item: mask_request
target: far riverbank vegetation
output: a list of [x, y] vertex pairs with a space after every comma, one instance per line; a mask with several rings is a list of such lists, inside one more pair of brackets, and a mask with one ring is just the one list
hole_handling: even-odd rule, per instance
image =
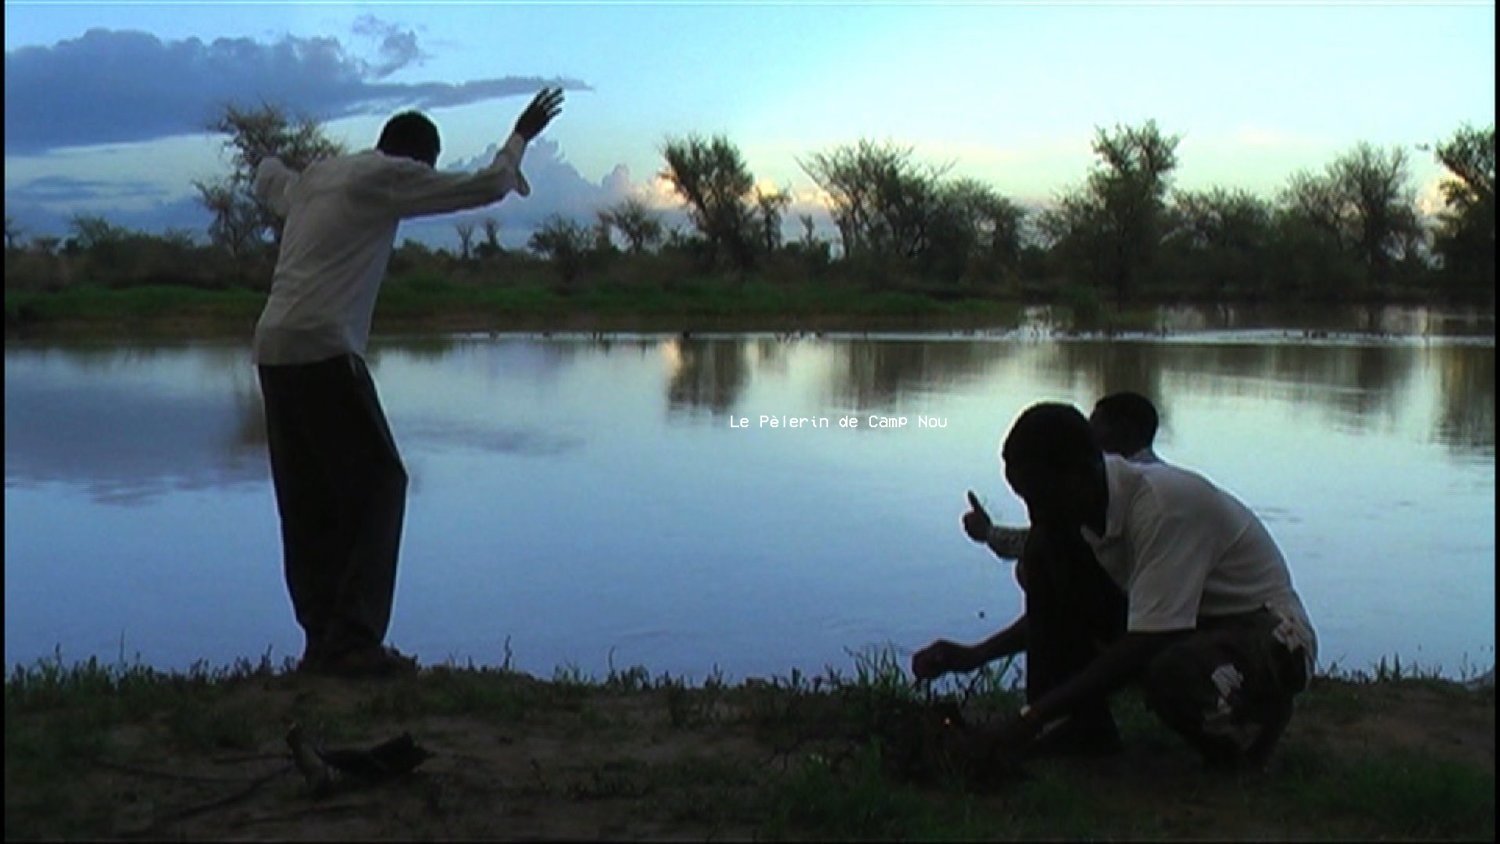
[[[639, 315], [890, 316], [951, 313], [1000, 314], [1029, 303], [1060, 305], [1084, 321], [1154, 303], [1494, 304], [1495, 128], [1462, 127], [1426, 148], [1447, 172], [1437, 213], [1425, 216], [1418, 206], [1408, 149], [1358, 143], [1319, 170], [1298, 171], [1270, 198], [1239, 189], [1182, 190], [1173, 186], [1180, 137], [1149, 122], [1096, 129], [1090, 172], [1043, 210], [1027, 210], [979, 179], [950, 177], [951, 167], [924, 163], [910, 146], [864, 140], [804, 155], [798, 163], [823, 194], [837, 236], [822, 238], [812, 215], [798, 215], [795, 239], [783, 235], [791, 193], [760, 188], [737, 147], [725, 135], [666, 138], [661, 175], [674, 191], [690, 225], [671, 228], [663, 211], [634, 198], [596, 210], [590, 219], [549, 218], [532, 232], [524, 250], [503, 247], [496, 216], [455, 222], [458, 248], [436, 248], [407, 238], [394, 252], [377, 317], [555, 318], [567, 314]], [[212, 128], [224, 134], [232, 171], [217, 181], [194, 184], [213, 220], [206, 233], [132, 231], [97, 215], [75, 215], [67, 237], [29, 236], [7, 215], [5, 234], [6, 326], [182, 317], [238, 324], [254, 320], [270, 284], [279, 235], [278, 222], [249, 194], [254, 167], [272, 154], [298, 168], [342, 150], [315, 121], [264, 105], [251, 111], [228, 107]]]

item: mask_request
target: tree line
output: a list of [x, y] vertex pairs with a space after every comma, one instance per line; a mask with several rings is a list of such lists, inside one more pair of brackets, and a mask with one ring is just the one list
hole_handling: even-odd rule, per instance
[[[635, 197], [596, 210], [590, 219], [552, 216], [531, 233], [524, 252], [502, 248], [497, 218], [455, 222], [458, 252], [407, 241], [393, 255], [392, 275], [504, 283], [519, 267], [566, 290], [585, 284], [667, 283], [689, 277], [823, 283], [1034, 300], [1064, 299], [1079, 305], [1141, 301], [1370, 301], [1441, 298], [1493, 302], [1495, 229], [1495, 129], [1464, 126], [1427, 149], [1446, 171], [1442, 211], [1430, 221], [1419, 213], [1407, 149], [1358, 143], [1321, 169], [1298, 171], [1269, 199], [1241, 189], [1180, 190], [1173, 185], [1179, 139], [1150, 122], [1095, 129], [1093, 163], [1082, 183], [1063, 191], [1049, 209], [1029, 211], [978, 179], [951, 177], [952, 166], [924, 164], [911, 146], [866, 140], [809, 153], [797, 163], [822, 192], [837, 235], [824, 240], [810, 214], [798, 217], [801, 236], [787, 241], [782, 232], [791, 194], [761, 189], [736, 145], [724, 135], [668, 137], [662, 147], [663, 176], [686, 211], [689, 227], [671, 227], [661, 213]], [[74, 216], [68, 237], [25, 237], [6, 217], [6, 290], [51, 289], [81, 283], [117, 286], [156, 284], [264, 289], [269, 283], [280, 224], [249, 192], [256, 165], [271, 154], [298, 168], [343, 151], [316, 122], [264, 105], [256, 109], [227, 108], [210, 128], [224, 135], [231, 171], [217, 180], [194, 183], [201, 203], [212, 215], [205, 244], [182, 230], [153, 235], [117, 227], [98, 215]]]

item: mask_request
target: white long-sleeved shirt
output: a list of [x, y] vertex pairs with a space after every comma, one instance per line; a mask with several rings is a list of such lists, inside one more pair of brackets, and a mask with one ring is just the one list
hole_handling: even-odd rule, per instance
[[378, 290], [384, 277], [400, 219], [444, 213], [491, 204], [513, 191], [525, 197], [531, 189], [519, 170], [526, 141], [514, 132], [489, 165], [473, 173], [441, 172], [419, 162], [373, 150], [322, 160], [297, 173], [275, 158], [265, 158], [257, 168], [253, 188], [255, 195], [286, 220], [269, 297], [254, 332], [253, 359], [260, 365], [311, 363], [346, 353], [365, 353]]

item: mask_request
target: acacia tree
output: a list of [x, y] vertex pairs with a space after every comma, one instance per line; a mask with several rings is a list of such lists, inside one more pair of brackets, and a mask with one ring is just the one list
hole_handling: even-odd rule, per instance
[[528, 238], [528, 247], [537, 254], [551, 261], [566, 285], [571, 285], [582, 268], [584, 259], [594, 240], [589, 229], [575, 221], [553, 213]]
[[928, 229], [938, 203], [939, 183], [949, 166], [927, 166], [912, 160], [913, 148], [862, 139], [856, 143], [812, 154], [797, 163], [829, 197], [830, 212], [839, 231], [845, 257], [869, 254], [878, 257], [915, 258], [927, 248]]
[[19, 249], [21, 236], [23, 232], [12, 216], [6, 215], [5, 220], [4, 238], [5, 250], [9, 253]]
[[460, 242], [460, 259], [466, 262], [471, 258], [471, 251], [476, 225], [473, 221], [464, 220], [453, 223]]
[[1482, 130], [1464, 125], [1452, 137], [1436, 146], [1434, 155], [1452, 176], [1441, 185], [1446, 208], [1440, 215], [1435, 247], [1444, 262], [1444, 272], [1454, 281], [1465, 286], [1494, 293], [1496, 213], [1495, 195], [1496, 155], [1495, 130], [1492, 124]]
[[1138, 127], [1116, 126], [1113, 131], [1097, 128], [1093, 148], [1101, 163], [1088, 177], [1088, 191], [1099, 212], [1106, 277], [1112, 282], [1117, 302], [1124, 303], [1134, 288], [1137, 278], [1153, 261], [1157, 246], [1165, 233], [1166, 196], [1170, 186], [1170, 177], [1177, 164], [1175, 151], [1181, 136], [1162, 134], [1153, 119]]
[[706, 140], [694, 134], [684, 139], [669, 138], [662, 149], [667, 168], [661, 174], [688, 205], [689, 216], [707, 243], [712, 260], [725, 255], [734, 266], [745, 269], [753, 264], [754, 218], [750, 200], [753, 179], [738, 150], [725, 136], [718, 135]]
[[1377, 286], [1384, 286], [1390, 279], [1393, 263], [1396, 259], [1414, 257], [1422, 236], [1415, 205], [1415, 192], [1411, 185], [1407, 154], [1400, 146], [1383, 151], [1366, 143], [1361, 143], [1332, 164], [1330, 174], [1338, 185], [1352, 214], [1354, 247], [1361, 262], [1369, 271], [1369, 280]]
[[1153, 119], [1138, 127], [1117, 126], [1112, 130], [1097, 128], [1093, 148], [1099, 160], [1082, 187], [1061, 195], [1055, 207], [1044, 213], [1039, 221], [1042, 233], [1064, 265], [1113, 288], [1117, 302], [1124, 302], [1134, 290], [1138, 279], [1155, 259], [1158, 247], [1169, 229], [1166, 198], [1177, 161], [1175, 151], [1181, 136], [1162, 134]]
[[638, 198], [630, 197], [604, 210], [611, 223], [625, 239], [629, 253], [638, 255], [662, 241], [663, 229], [660, 217]]
[[1240, 292], [1256, 295], [1264, 292], [1265, 268], [1263, 258], [1271, 239], [1272, 210], [1268, 202], [1244, 190], [1213, 189], [1205, 191], [1176, 193], [1173, 198], [1173, 229], [1168, 239], [1185, 268], [1196, 277], [1195, 282], [1212, 288], [1221, 298], [1237, 287]]
[[477, 251], [481, 258], [486, 258], [501, 254], [502, 250], [499, 239], [500, 223], [495, 217], [487, 216], [480, 222], [485, 240], [479, 246]]
[[1307, 279], [1307, 283], [1328, 286], [1336, 293], [1347, 293], [1353, 287], [1387, 284], [1397, 261], [1420, 261], [1420, 247], [1424, 236], [1415, 207], [1415, 196], [1404, 150], [1398, 147], [1384, 151], [1362, 142], [1326, 167], [1323, 172], [1299, 171], [1292, 176], [1281, 196], [1282, 207], [1281, 246], [1300, 254], [1303, 269], [1318, 268], [1320, 277]]
[[223, 146], [230, 154], [231, 173], [216, 180], [194, 181], [201, 202], [213, 216], [209, 231], [211, 241], [226, 251], [236, 264], [269, 242], [279, 242], [282, 221], [255, 199], [251, 191], [256, 169], [265, 158], [275, 156], [292, 169], [301, 171], [314, 162], [343, 152], [342, 145], [326, 137], [322, 125], [309, 116], [292, 117], [280, 106], [264, 103], [256, 108], [243, 108], [229, 103], [207, 127], [210, 131], [226, 135]]
[[1020, 235], [1024, 212], [990, 186], [971, 178], [963, 178], [939, 184], [920, 257], [924, 268], [950, 281], [975, 276], [992, 277], [1013, 271], [1019, 263]]
[[755, 211], [758, 219], [762, 246], [767, 255], [773, 252], [780, 246], [782, 239], [781, 224], [785, 208], [790, 204], [791, 196], [787, 190], [775, 190], [765, 193], [756, 187], [754, 201]]

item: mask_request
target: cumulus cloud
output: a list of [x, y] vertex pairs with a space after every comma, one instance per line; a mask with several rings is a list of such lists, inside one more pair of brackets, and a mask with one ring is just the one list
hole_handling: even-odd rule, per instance
[[[532, 188], [531, 197], [510, 196], [496, 206], [441, 217], [410, 221], [403, 225], [403, 236], [438, 245], [450, 245], [458, 240], [452, 230], [455, 223], [493, 217], [502, 223], [502, 243], [511, 248], [522, 246], [533, 230], [549, 217], [556, 215], [585, 224], [593, 224], [597, 212], [633, 196], [655, 205], [650, 183], [637, 182], [626, 165], [618, 165], [598, 181], [587, 179], [566, 159], [556, 141], [541, 136], [529, 144], [521, 168]], [[498, 144], [492, 144], [478, 155], [443, 166], [448, 170], [471, 171], [489, 164], [498, 150]], [[685, 223], [686, 219], [673, 204], [659, 206], [665, 224]]]
[[252, 105], [271, 101], [322, 120], [387, 111], [395, 107], [440, 108], [535, 92], [546, 85], [589, 91], [588, 84], [566, 77], [512, 76], [459, 82], [392, 83], [381, 80], [424, 59], [415, 33], [367, 16], [356, 23], [356, 35], [378, 41], [374, 61], [363, 59], [336, 38], [286, 36], [270, 44], [244, 38], [163, 40], [145, 32], [92, 29], [77, 38], [5, 52], [5, 145], [7, 155], [29, 155], [63, 147], [150, 140], [202, 131], [219, 107], [230, 102]]

